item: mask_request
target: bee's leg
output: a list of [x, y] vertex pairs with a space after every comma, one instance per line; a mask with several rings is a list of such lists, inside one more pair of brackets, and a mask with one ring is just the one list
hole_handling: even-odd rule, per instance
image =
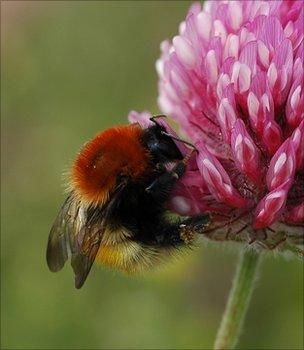
[[196, 150], [194, 150], [184, 157], [185, 158], [178, 162], [176, 164], [171, 170], [167, 170], [162, 174], [155, 180], [145, 189], [148, 193], [152, 195], [154, 199], [164, 202], [168, 199], [170, 193], [178, 179], [182, 177], [185, 172], [187, 164], [192, 154]]
[[163, 229], [159, 231], [156, 237], [156, 240], [159, 245], [168, 246], [178, 246], [192, 243], [197, 235], [203, 233], [205, 229], [210, 224], [210, 218], [208, 214], [204, 214], [197, 216], [188, 218], [180, 221], [176, 223], [167, 223], [163, 225]]
[[202, 214], [192, 217], [190, 217], [184, 220], [179, 224], [180, 232], [180, 237], [186, 245], [192, 242], [197, 234], [203, 234], [205, 229], [209, 226], [211, 222], [211, 217], [207, 214]]
[[182, 160], [175, 165], [172, 170], [166, 171], [162, 174], [155, 180], [144, 190], [148, 193], [156, 200], [161, 202], [165, 202], [168, 198], [170, 193], [174, 186], [177, 180], [182, 177], [185, 172], [186, 168], [186, 161]]

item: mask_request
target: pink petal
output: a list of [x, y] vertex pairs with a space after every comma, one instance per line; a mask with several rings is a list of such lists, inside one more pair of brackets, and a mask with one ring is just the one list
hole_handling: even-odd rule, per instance
[[249, 118], [251, 119], [253, 125], [257, 126], [258, 118], [258, 114], [260, 105], [259, 100], [258, 100], [256, 95], [252, 92], [251, 91], [248, 95], [247, 100], [247, 106], [249, 114]]
[[250, 86], [251, 80], [251, 71], [249, 67], [245, 64], [243, 64], [238, 61], [233, 65], [231, 80], [234, 84], [235, 90], [237, 92], [242, 93], [248, 90]]
[[235, 31], [239, 29], [242, 23], [243, 19], [243, 15], [242, 6], [240, 2], [238, 1], [230, 1], [228, 4], [228, 16], [230, 24], [233, 30]]
[[196, 25], [198, 33], [201, 38], [205, 40], [208, 40], [210, 35], [212, 22], [211, 23], [211, 18], [209, 14], [205, 12], [201, 12], [197, 15], [196, 20]]
[[206, 56], [205, 62], [206, 66], [206, 71], [209, 77], [210, 82], [215, 83], [218, 77], [218, 69], [216, 57], [216, 54], [214, 50], [209, 50]]
[[298, 205], [289, 210], [287, 214], [285, 215], [284, 216], [284, 221], [291, 223], [298, 224], [304, 224], [304, 203], [302, 203]]
[[232, 132], [231, 141], [231, 146], [232, 150], [235, 160], [237, 166], [240, 171], [246, 175], [253, 181], [258, 184], [261, 184], [262, 176], [260, 164], [260, 157], [259, 152], [255, 144], [250, 136], [247, 131], [244, 123], [239, 117], [235, 124]]
[[257, 55], [258, 49], [257, 42], [255, 41], [251, 41], [244, 46], [240, 54], [239, 61], [242, 63], [246, 64], [251, 70], [254, 75], [256, 73]]
[[278, 72], [276, 67], [274, 63], [271, 63], [267, 72], [268, 81], [271, 88], [272, 89], [273, 89], [278, 77]]
[[264, 127], [263, 131], [263, 135], [262, 137], [263, 141], [267, 148], [269, 155], [273, 155], [279, 147], [281, 143], [282, 137], [281, 129], [280, 128], [276, 122], [272, 120], [269, 120]]
[[233, 57], [237, 59], [239, 55], [239, 40], [238, 36], [233, 34], [229, 34], [228, 39], [227, 37], [226, 43], [224, 49], [224, 58], [231, 57]]
[[291, 137], [295, 151], [296, 165], [296, 169], [299, 170], [303, 167], [304, 163], [304, 119], [300, 124], [298, 128], [295, 129]]
[[303, 67], [303, 63], [301, 61], [298, 57], [294, 65], [293, 78], [293, 82], [291, 86], [289, 94], [286, 105], [286, 116], [288, 124], [292, 127], [297, 127], [304, 118], [304, 91], [303, 82], [304, 76], [303, 71], [304, 71]]
[[203, 212], [207, 210], [208, 206], [204, 203], [203, 198], [210, 193], [205, 185], [202, 177], [198, 170], [187, 170], [184, 176], [178, 181], [171, 194], [171, 197], [169, 201], [169, 208], [175, 212], [181, 215], [196, 215]]
[[263, 67], [267, 69], [269, 66], [269, 58], [270, 54], [268, 49], [266, 45], [260, 40], [256, 43], [258, 43], [258, 53], [259, 61]]
[[191, 68], [194, 68], [196, 64], [196, 58], [194, 50], [190, 43], [185, 39], [181, 36], [177, 36], [173, 38], [173, 44], [177, 55], [181, 62], [187, 66]]
[[192, 212], [191, 203], [186, 197], [176, 195], [175, 197], [174, 195], [170, 201], [170, 205], [173, 211], [180, 214], [181, 215], [185, 216], [189, 216], [191, 213]]
[[253, 225], [255, 229], [265, 228], [269, 226], [277, 220], [279, 219], [285, 207], [288, 190], [285, 185], [283, 185], [275, 189], [266, 195], [258, 204], [256, 209], [255, 214]]
[[215, 37], [220, 37], [222, 45], [225, 43], [227, 35], [227, 32], [225, 27], [222, 21], [220, 20], [215, 20], [213, 24], [214, 29], [214, 33]]
[[140, 124], [142, 128], [146, 128], [152, 125], [153, 124], [150, 120], [150, 119], [152, 116], [150, 112], [146, 111], [139, 113], [138, 112], [133, 110], [134, 111], [130, 111], [128, 115], [128, 119], [130, 123], [138, 123]]
[[216, 92], [217, 90], [217, 97], [220, 99], [222, 99], [224, 92], [227, 87], [230, 83], [230, 79], [228, 75], [229, 74], [221, 74], [221, 75], [218, 80], [217, 87]]
[[197, 157], [197, 163], [201, 174], [209, 190], [213, 195], [219, 202], [223, 202], [233, 207], [239, 208], [244, 206], [248, 204], [247, 200], [241, 197], [238, 193], [233, 187], [229, 177], [225, 170], [218, 160], [207, 150], [203, 143], [200, 143], [196, 145], [199, 150], [199, 153]]
[[296, 165], [295, 152], [294, 146], [290, 139], [287, 139], [277, 151], [273, 157], [272, 157], [266, 177], [267, 185], [269, 190], [271, 191], [280, 186], [286, 183], [286, 188], [289, 188], [293, 182]]
[[257, 38], [262, 40], [270, 51], [275, 51], [276, 49], [279, 45], [284, 39], [284, 32], [281, 24], [277, 18], [273, 16], [266, 18], [263, 19], [263, 26], [257, 36]]
[[230, 141], [231, 131], [234, 124], [236, 120], [236, 114], [232, 106], [229, 102], [228, 98], [224, 98], [220, 103], [218, 110], [218, 119], [222, 132], [225, 141], [229, 143]]

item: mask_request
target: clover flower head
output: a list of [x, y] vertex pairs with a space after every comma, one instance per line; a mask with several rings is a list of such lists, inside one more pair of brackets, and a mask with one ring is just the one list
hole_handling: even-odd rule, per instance
[[[170, 41], [164, 41], [161, 45], [162, 54], [156, 65], [159, 78], [159, 106], [162, 112], [173, 118], [180, 126], [182, 134], [194, 143], [199, 151], [184, 177], [180, 180], [173, 193], [169, 205], [171, 209], [182, 215], [196, 215], [207, 211], [212, 215], [216, 224], [234, 232], [246, 231], [249, 241], [261, 241], [280, 232], [287, 236], [302, 240], [304, 235], [304, 132], [304, 42], [304, 7], [302, 1], [205, 1], [203, 9], [198, 2], [192, 5], [185, 19], [179, 26], [179, 34]], [[143, 115], [132, 112], [131, 118], [142, 121], [148, 117], [147, 113]]]

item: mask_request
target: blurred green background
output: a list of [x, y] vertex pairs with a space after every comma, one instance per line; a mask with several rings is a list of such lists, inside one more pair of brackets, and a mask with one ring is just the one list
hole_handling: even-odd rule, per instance
[[[88, 349], [107, 348], [211, 349], [225, 303], [237, 257], [237, 250], [233, 247], [204, 244], [187, 256], [158, 271], [139, 277], [127, 277], [103, 268], [94, 268], [83, 289], [75, 291], [70, 265], [56, 275], [48, 271], [45, 261], [45, 247], [49, 229], [64, 197], [62, 174], [68, 167], [81, 145], [98, 131], [118, 123], [126, 123], [127, 111], [149, 109], [156, 114], [157, 80], [154, 63], [159, 54], [159, 44], [163, 39], [173, 36], [190, 3], [182, 1], [116, 2], [65, 1], [45, 2], [1, 2], [1, 109], [2, 121], [1, 270], [1, 345], [3, 349], [83, 348]], [[276, 257], [265, 259], [239, 347], [243, 349], [303, 349], [303, 265], [297, 261]]]

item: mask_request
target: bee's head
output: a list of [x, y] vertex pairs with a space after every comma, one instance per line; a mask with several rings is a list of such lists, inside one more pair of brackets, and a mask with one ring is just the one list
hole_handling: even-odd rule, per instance
[[183, 156], [179, 149], [176, 145], [173, 139], [167, 133], [165, 129], [161, 124], [155, 123], [155, 124], [146, 129], [143, 135], [143, 142], [150, 152], [155, 163], [161, 163], [179, 160], [183, 159]]

